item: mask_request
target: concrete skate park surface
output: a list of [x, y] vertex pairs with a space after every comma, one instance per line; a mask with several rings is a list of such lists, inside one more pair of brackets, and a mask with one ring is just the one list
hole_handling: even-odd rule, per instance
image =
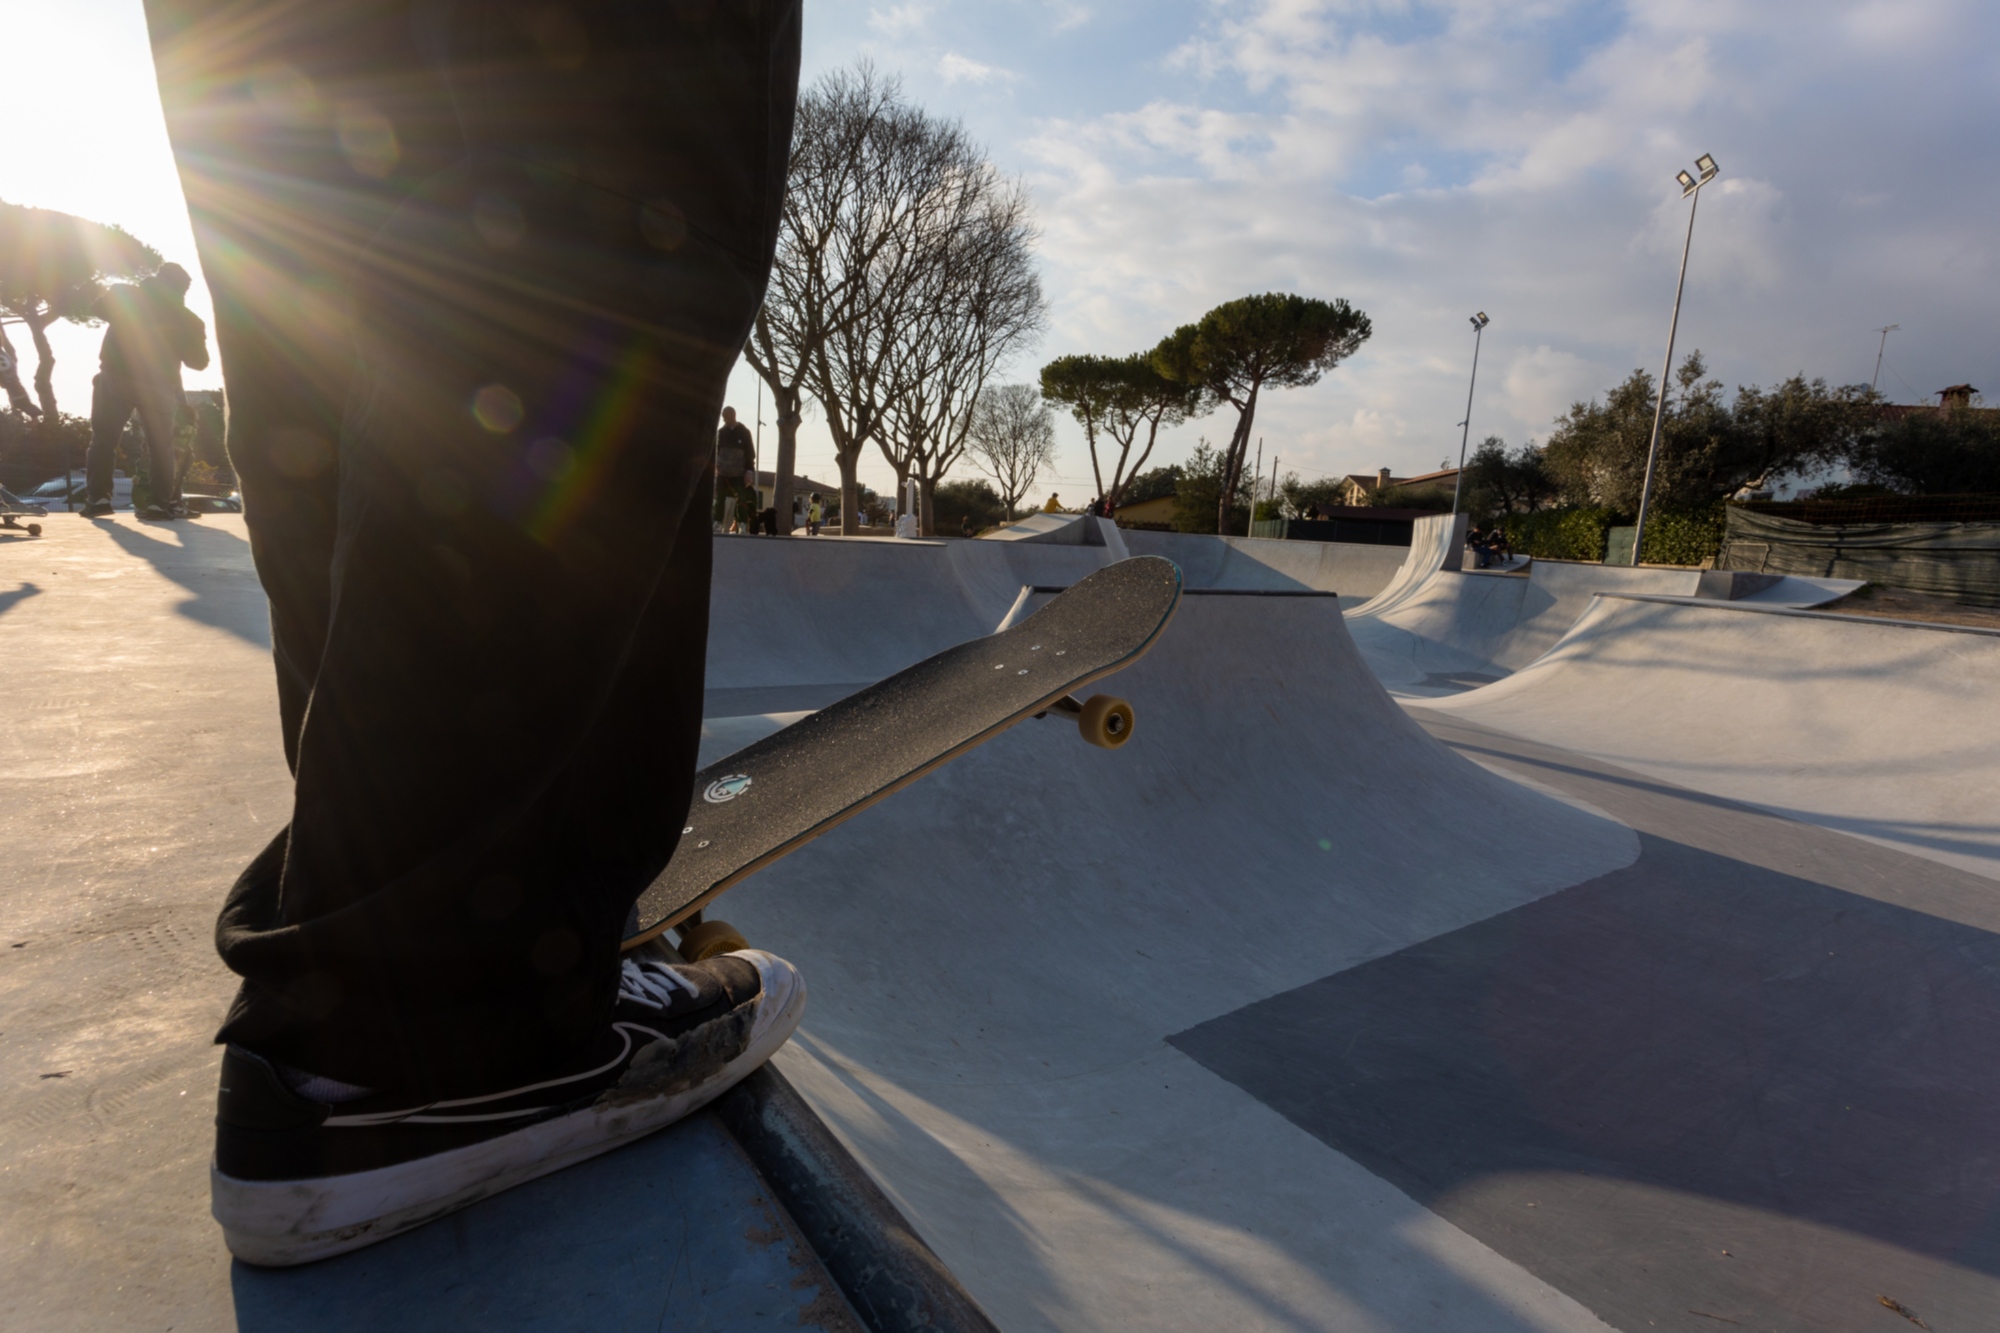
[[[1372, 547], [1377, 583], [1351, 588], [1250, 545], [1167, 535], [1197, 588], [1149, 658], [1099, 687], [1134, 701], [1139, 728], [1121, 752], [1091, 750], [1060, 720], [1026, 723], [733, 890], [717, 911], [806, 970], [813, 1004], [781, 1067], [1005, 1329], [1426, 1329], [1909, 1328], [1887, 1297], [1939, 1330], [1988, 1328], [1999, 1305], [2000, 915], [1978, 851], [1951, 863], [1814, 819], [1871, 782], [1860, 758], [1812, 800], [1718, 793], [1754, 749], [1665, 776], [1648, 750], [1605, 759], [1615, 711], [1561, 743], [1475, 711], [1543, 695], [1535, 666], [1435, 707], [1402, 707], [1382, 689], [1337, 608], [1362, 593], [1412, 595], [1436, 574]], [[205, 1212], [204, 1159], [214, 1054], [204, 1043], [230, 988], [207, 943], [216, 900], [285, 809], [260, 608], [239, 528], [83, 524], [51, 545], [0, 544], [0, 696], [9, 719], [0, 830], [30, 854], [8, 912], [6, 1071], [6, 1250], [0, 1317], [9, 1327], [360, 1325], [414, 1303], [418, 1326], [651, 1327], [658, 1314], [756, 1328], [727, 1301], [771, 1292], [723, 1254], [671, 1264], [676, 1245], [735, 1235], [758, 1198], [700, 1122], [561, 1176], [344, 1261], [290, 1274], [232, 1273]], [[741, 538], [718, 543], [706, 752], [720, 755], [797, 714], [1001, 621], [1027, 587], [1060, 587], [1108, 559], [1110, 548], [1027, 542], [826, 542]], [[1806, 664], [1828, 707], [1862, 708], [1914, 673], [1957, 712], [1959, 783], [1989, 790], [1991, 658], [1953, 659], [1893, 641], [1842, 680], [1838, 642]], [[1658, 742], [1706, 724], [1694, 691], [1664, 698]], [[1773, 652], [1738, 720], [1788, 687]], [[1692, 612], [1764, 625], [1813, 619], [1711, 604]], [[1582, 599], [1583, 616], [1626, 605], [1683, 616], [1686, 603]], [[667, 1174], [696, 1159], [720, 1173], [698, 1190]], [[1671, 616], [1642, 651], [1676, 662]], [[624, 1306], [606, 1272], [655, 1284]], [[1921, 747], [1908, 748], [1891, 780], [1922, 776]], [[1888, 742], [1857, 728], [1820, 751]], [[1590, 665], [1614, 683], [1627, 661]]]
[[54, 515], [39, 539], [0, 533], [0, 838], [7, 891], [0, 904], [0, 1329], [419, 1330], [518, 1327], [542, 1330], [856, 1328], [839, 1295], [729, 1135], [708, 1115], [385, 1245], [301, 1270], [271, 1273], [232, 1264], [207, 1209], [218, 1050], [211, 1040], [235, 986], [213, 951], [214, 918], [228, 883], [289, 815], [289, 780], [280, 748], [266, 611], [239, 516], [168, 525]]
[[[1151, 657], [1106, 685], [1139, 706], [1138, 738], [1115, 756], [1085, 750], [1052, 722], [1019, 729], [765, 873], [730, 899], [725, 915], [800, 960], [815, 979], [815, 1013], [780, 1062], [1006, 1328], [1380, 1328], [1875, 1328], [1900, 1324], [1885, 1295], [1939, 1327], [1980, 1326], [2000, 1303], [2000, 1191], [1987, 1126], [2000, 1105], [2000, 969], [1992, 891], [1971, 860], [1942, 864], [1804, 823], [1872, 791], [1865, 730], [1829, 732], [1820, 756], [1842, 758], [1815, 804], [1770, 800], [1754, 746], [1910, 689], [1901, 725], [1992, 732], [1971, 686], [2000, 674], [1974, 663], [1923, 712], [1924, 680], [1902, 680], [1935, 631], [1904, 631], [1903, 658], [1811, 660], [1818, 696], [1787, 713], [1779, 698], [1805, 644], [1744, 656], [1738, 713], [1770, 714], [1742, 748], [1669, 780], [1424, 708], [1412, 710], [1457, 756], [1402, 726], [1324, 601], [1194, 596]], [[1789, 628], [1828, 621], [1701, 594], [1700, 572], [1550, 567], [1539, 591], [1561, 608], [1491, 626], [1439, 623], [1445, 646], [1501, 640], [1472, 663], [1498, 677], [1572, 629], [1565, 618], [1632, 604], [1670, 618]], [[1443, 547], [1434, 541], [1380, 587], [1375, 613], [1436, 604]], [[2000, 758], [1970, 738], [1939, 766], [1971, 798], [1991, 790]], [[1711, 732], [1693, 687], [1655, 728], [1691, 751]], [[1731, 584], [1720, 594], [1818, 602], [1843, 588]], [[1681, 657], [1712, 682], [1749, 646], [1704, 645]], [[1450, 702], [1472, 718], [1481, 699], [1533, 694], [1537, 669]], [[744, 718], [716, 756], [785, 720]], [[1607, 709], [1579, 747], [1619, 734], [1621, 715]], [[1911, 820], [1969, 840], [1942, 811], [1920, 808]], [[1662, 602], [1597, 598], [1637, 580]], [[1919, 738], [1895, 773], [1921, 775]]]

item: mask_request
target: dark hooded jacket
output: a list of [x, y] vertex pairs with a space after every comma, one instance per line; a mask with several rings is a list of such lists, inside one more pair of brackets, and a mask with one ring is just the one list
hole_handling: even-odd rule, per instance
[[102, 345], [100, 364], [104, 373], [129, 382], [178, 384], [181, 366], [201, 371], [209, 365], [205, 323], [184, 305], [184, 295], [155, 275], [136, 285], [122, 284], [111, 288], [92, 308], [92, 314], [110, 324]]

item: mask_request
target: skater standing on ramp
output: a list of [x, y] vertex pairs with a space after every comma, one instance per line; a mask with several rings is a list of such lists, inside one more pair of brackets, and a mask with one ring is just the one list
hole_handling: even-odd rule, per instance
[[183, 266], [169, 262], [139, 283], [114, 286], [97, 301], [91, 313], [109, 324], [101, 347], [100, 370], [93, 380], [90, 444], [86, 454], [87, 499], [81, 513], [90, 518], [112, 513], [114, 456], [123, 430], [136, 410], [145, 435], [151, 496], [140, 517], [156, 519], [185, 518], [188, 512], [181, 502], [173, 444], [176, 412], [185, 402], [180, 376], [182, 365], [199, 371], [209, 365], [205, 324], [183, 304], [192, 279]]
[[747, 526], [759, 510], [755, 471], [755, 441], [749, 429], [739, 421], [734, 408], [726, 406], [722, 410], [723, 424], [717, 432], [716, 467], [718, 495], [717, 515], [720, 519], [722, 499], [729, 496], [737, 500], [736, 515]]
[[167, 120], [213, 296], [231, 411], [229, 445], [272, 621], [284, 744], [296, 778], [293, 817], [230, 889], [217, 930], [221, 955], [244, 981], [226, 1019], [212, 1201], [232, 1251], [253, 1263], [293, 1264], [366, 1244], [669, 1123], [749, 1073], [789, 1036], [803, 1009], [804, 986], [783, 961], [748, 949], [689, 966], [618, 953], [632, 904], [675, 853], [697, 763], [710, 575], [711, 434], [728, 373], [759, 305], [775, 248], [796, 89], [800, 7], [783, 1], [715, 6], [584, 1], [532, 10], [438, 0], [146, 0]]

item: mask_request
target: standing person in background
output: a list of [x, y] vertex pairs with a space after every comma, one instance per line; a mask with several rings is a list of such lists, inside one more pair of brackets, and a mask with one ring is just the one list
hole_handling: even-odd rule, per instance
[[1048, 513], [1062, 512], [1061, 502], [1058, 494], [1052, 493], [1043, 507], [1043, 512]]
[[146, 439], [151, 497], [139, 516], [159, 520], [186, 518], [188, 511], [181, 502], [173, 447], [176, 413], [185, 403], [180, 376], [182, 366], [201, 371], [209, 365], [205, 323], [184, 305], [192, 278], [181, 265], [169, 262], [139, 284], [113, 286], [93, 307], [91, 313], [109, 324], [102, 345], [99, 371], [93, 382], [91, 442], [86, 455], [87, 499], [81, 513], [90, 518], [111, 513], [114, 459], [120, 436], [136, 409]]
[[815, 536], [819, 535], [824, 513], [821, 493], [813, 492], [810, 497], [807, 510], [807, 527], [809, 536]]
[[739, 422], [734, 406], [725, 406], [722, 411], [723, 424], [717, 432], [716, 463], [716, 520], [721, 521], [726, 499], [736, 499], [735, 512], [739, 524], [747, 527], [752, 523], [758, 508], [758, 497], [755, 485], [755, 442], [749, 427]]

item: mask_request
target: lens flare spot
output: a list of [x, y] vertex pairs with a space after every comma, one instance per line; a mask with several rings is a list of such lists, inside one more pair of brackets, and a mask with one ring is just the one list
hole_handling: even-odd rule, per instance
[[677, 250], [687, 239], [688, 227], [683, 211], [665, 199], [653, 199], [642, 205], [640, 217], [642, 232], [648, 244], [663, 251]]
[[1318, 840], [1317, 846], [1323, 851], [1331, 852], [1333, 845], [1331, 840], [1323, 838]]
[[471, 407], [472, 414], [482, 427], [495, 434], [508, 434], [519, 426], [525, 414], [523, 405], [517, 394], [503, 385], [494, 384], [483, 387], [474, 394]]
[[343, 102], [336, 111], [336, 131], [342, 150], [351, 166], [357, 173], [375, 179], [384, 179], [393, 172], [401, 157], [400, 144], [392, 122], [384, 115], [364, 102]]

